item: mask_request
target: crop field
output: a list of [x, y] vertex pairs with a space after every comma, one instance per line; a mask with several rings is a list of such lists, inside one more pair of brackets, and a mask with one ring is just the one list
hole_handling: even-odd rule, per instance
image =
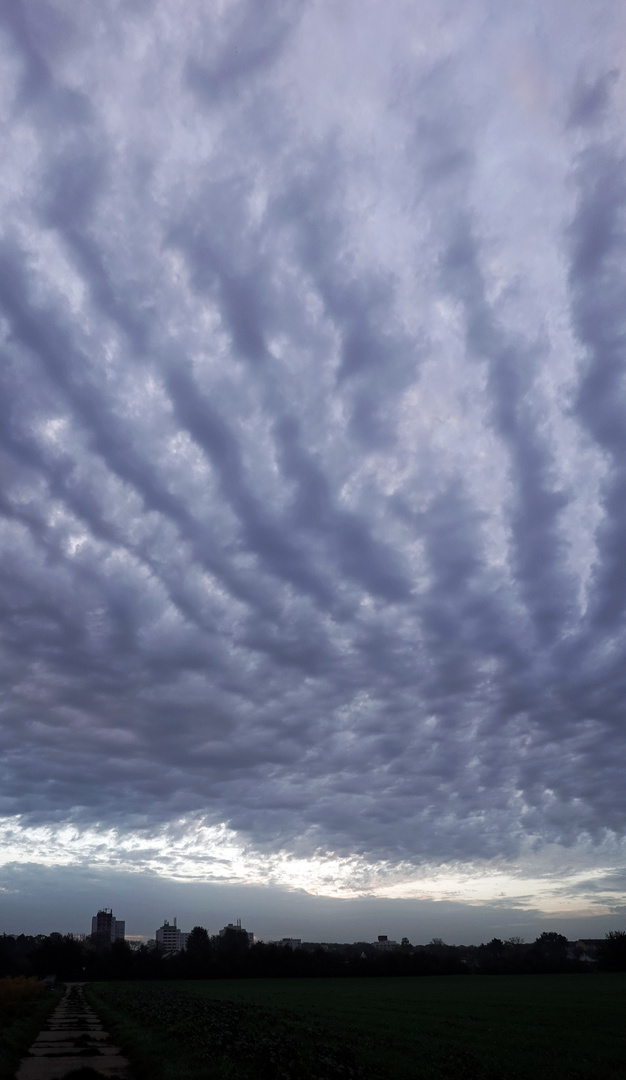
[[89, 993], [132, 1056], [138, 1080], [149, 1076], [169, 1080], [374, 1080], [573, 1080], [626, 1080], [626, 975], [489, 976], [368, 979], [276, 979], [94, 984]]

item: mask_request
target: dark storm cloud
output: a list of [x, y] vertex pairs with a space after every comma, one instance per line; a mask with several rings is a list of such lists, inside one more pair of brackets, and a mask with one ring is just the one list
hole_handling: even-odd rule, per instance
[[[568, 843], [623, 831], [621, 704], [623, 700], [625, 487], [623, 346], [624, 152], [612, 133], [614, 64], [583, 86], [580, 56], [567, 60], [570, 96], [550, 106], [561, 127], [561, 159], [547, 164], [532, 104], [546, 76], [536, 57], [516, 56], [509, 85], [489, 37], [497, 99], [481, 80], [469, 40], [480, 31], [473, 15], [446, 55], [425, 7], [419, 26], [432, 48], [419, 59], [404, 42], [408, 8], [384, 26], [375, 5], [339, 17], [313, 5], [192, 5], [181, 18], [167, 2], [121, 15], [123, 33], [105, 10], [96, 31], [67, 5], [7, 5], [0, 23], [16, 147], [2, 196], [5, 227], [0, 243], [0, 469], [3, 730], [1, 809], [39, 823], [64, 820], [132, 827], [198, 812], [237, 831], [257, 850], [361, 856], [390, 863], [514, 857], [527, 840]], [[561, 195], [574, 178], [579, 202], [563, 212]], [[507, 153], [516, 164], [518, 189], [508, 194]], [[561, 261], [555, 270], [542, 240], [546, 228]], [[348, 67], [332, 51], [335, 38], [351, 51]], [[513, 126], [526, 150], [499, 135]], [[536, 207], [535, 174], [547, 207]]]

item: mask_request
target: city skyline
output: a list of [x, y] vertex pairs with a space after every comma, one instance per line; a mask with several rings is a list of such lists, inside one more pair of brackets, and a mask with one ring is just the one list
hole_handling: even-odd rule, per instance
[[[370, 897], [355, 901], [313, 896], [303, 891], [269, 890], [256, 886], [208, 886], [156, 879], [145, 880], [146, 893], [137, 887], [137, 875], [121, 875], [120, 895], [112, 910], [123, 913], [127, 939], [153, 940], [156, 928], [175, 910], [178, 926], [189, 932], [197, 924], [216, 934], [236, 916], [263, 942], [288, 937], [309, 941], [373, 941], [381, 932], [396, 940], [408, 937], [413, 944], [425, 944], [437, 937], [453, 945], [478, 945], [493, 938], [519, 937], [530, 943], [542, 933], [556, 931], [573, 941], [583, 938], [603, 938], [608, 931], [623, 930], [625, 920], [620, 914], [591, 916], [564, 912], [547, 916], [540, 910], [523, 910], [501, 904], [468, 906], [462, 902], [398, 900]], [[101, 884], [91, 882], [87, 887], [80, 873], [69, 886], [61, 884], [51, 885], [55, 878], [44, 874], [39, 880], [47, 895], [45, 917], [35, 889], [26, 885], [23, 895], [12, 903], [10, 896], [3, 897], [1, 933], [89, 933], [90, 917], [84, 912], [97, 909], [101, 902]], [[102, 878], [110, 883], [112, 877], [106, 872]]]
[[600, 937], [626, 920], [625, 676], [626, 640], [626, 413], [623, 280], [626, 264], [625, 18], [618, 0], [456, 4], [448, 0], [315, 0], [112, 3], [14, 0], [0, 7], [0, 45], [5, 157], [0, 177], [0, 921], [8, 929], [76, 916], [105, 898], [139, 934], [170, 909], [187, 925], [215, 908], [222, 926], [237, 913], [261, 935], [329, 940], [347, 933], [459, 941], [561, 929], [570, 937]]

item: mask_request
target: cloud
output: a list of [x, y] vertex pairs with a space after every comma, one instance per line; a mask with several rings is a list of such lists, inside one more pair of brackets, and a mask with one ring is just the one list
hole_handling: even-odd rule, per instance
[[[520, 865], [538, 890], [527, 852], [552, 845], [577, 854], [623, 836], [621, 713], [624, 645], [623, 142], [617, 117], [621, 86], [610, 27], [591, 40], [585, 6], [575, 4], [563, 42], [548, 11], [535, 34], [525, 11], [489, 13], [483, 4], [462, 15], [439, 5], [397, 5], [389, 19], [376, 5], [226, 4], [214, 9], [159, 2], [93, 18], [65, 3], [5, 6], [0, 24], [7, 126], [15, 146], [3, 180], [0, 256], [1, 683], [3, 688], [1, 813], [25, 827], [90, 829], [114, 869], [107, 833], [122, 839], [202, 819], [208, 829], [226, 828], [240, 850], [276, 863], [276, 883], [320, 889], [400, 890], [433, 868], [461, 864], [478, 875]], [[150, 868], [133, 841], [123, 868]], [[168, 872], [183, 873], [172, 853]]]
[[586, 126], [596, 124], [609, 105], [611, 85], [618, 79], [619, 73], [616, 69], [602, 75], [590, 82], [579, 77], [576, 84], [571, 105], [569, 120], [570, 126]]
[[[249, 90], [259, 76], [275, 63], [293, 31], [305, 6], [292, 0], [268, 0], [259, 7], [251, 2], [231, 5], [226, 10], [219, 26], [217, 48], [211, 34], [207, 34], [202, 49], [195, 50], [203, 59], [189, 58], [185, 73], [190, 87], [206, 105], [215, 105], [224, 95]], [[212, 53], [211, 59], [207, 59], [207, 52]]]
[[[354, 900], [338, 899], [270, 885], [205, 884], [167, 880], [149, 874], [113, 872], [96, 867], [58, 870], [24, 862], [5, 868], [0, 879], [6, 932], [42, 933], [59, 932], [89, 933], [91, 917], [107, 897], [117, 917], [126, 920], [126, 933], [154, 937], [156, 927], [176, 913], [179, 926], [186, 929], [202, 924], [213, 934], [238, 915], [244, 926], [262, 940], [288, 935], [311, 941], [375, 941], [379, 932], [396, 941], [407, 935], [413, 944], [425, 944], [437, 936], [452, 944], [479, 944], [496, 936], [505, 939], [514, 935], [530, 943], [544, 931], [556, 930], [574, 940], [579, 937], [602, 937], [609, 930], [620, 926], [620, 913], [569, 916], [561, 912], [551, 915], [537, 909], [522, 908], [504, 901], [483, 906], [467, 906], [457, 900], [432, 901], [368, 897]], [[42, 890], [47, 898], [44, 912], [37, 897]]]

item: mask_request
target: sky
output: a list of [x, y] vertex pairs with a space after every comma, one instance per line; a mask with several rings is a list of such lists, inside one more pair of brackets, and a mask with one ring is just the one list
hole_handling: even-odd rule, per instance
[[555, 929], [577, 938], [626, 927], [625, 655], [626, 651], [626, 75], [626, 13], [620, 0], [522, 0], [518, 4], [410, 0], [6, 0], [0, 7], [0, 525], [0, 932], [88, 931], [96, 908], [111, 907], [130, 933], [152, 936], [164, 917], [216, 929], [237, 917], [258, 936], [351, 941], [390, 937], [470, 943]]

